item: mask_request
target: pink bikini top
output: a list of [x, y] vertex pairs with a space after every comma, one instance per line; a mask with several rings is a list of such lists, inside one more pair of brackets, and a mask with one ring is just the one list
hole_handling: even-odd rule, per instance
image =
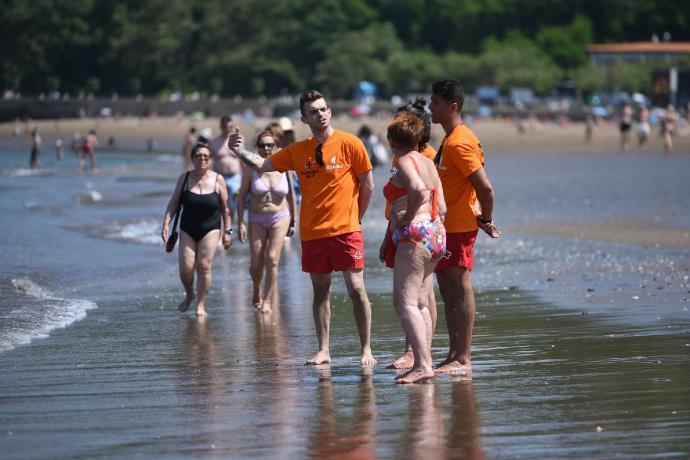
[[284, 196], [289, 192], [288, 185], [287, 177], [285, 174], [281, 174], [281, 179], [280, 183], [275, 186], [269, 189], [256, 171], [252, 171], [252, 179], [251, 187], [252, 193], [257, 194], [264, 194], [269, 192], [274, 195]]

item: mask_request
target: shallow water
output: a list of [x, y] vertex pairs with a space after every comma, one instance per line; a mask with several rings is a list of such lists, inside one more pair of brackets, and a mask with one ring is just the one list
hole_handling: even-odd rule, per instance
[[[206, 321], [175, 313], [180, 294], [174, 255], [164, 253], [158, 235], [160, 220], [179, 167], [173, 156], [100, 155], [101, 174], [77, 175], [73, 156], [60, 164], [44, 159], [48, 175], [31, 175], [22, 169], [29, 155], [8, 150], [0, 152], [0, 210], [3, 216], [3, 269], [0, 275], [0, 440], [3, 458], [243, 457], [458, 458], [687, 458], [690, 454], [690, 317], [688, 313], [688, 248], [664, 249], [511, 233], [510, 228], [536, 222], [675, 215], [683, 226], [688, 200], [667, 198], [688, 195], [688, 157], [670, 158], [665, 164], [650, 156], [524, 156], [491, 158], [487, 164], [499, 198], [495, 220], [509, 231], [498, 241], [479, 238], [475, 283], [479, 300], [473, 352], [474, 383], [441, 376], [432, 383], [398, 387], [391, 382], [395, 374], [383, 367], [403, 349], [400, 326], [391, 304], [391, 274], [374, 258], [384, 227], [379, 192], [364, 224], [367, 249], [366, 281], [373, 308], [373, 348], [380, 365], [368, 370], [359, 369], [357, 334], [343, 282], [333, 283], [332, 366], [304, 367], [316, 344], [311, 316], [311, 284], [299, 267], [299, 242], [292, 241], [280, 264], [280, 306], [271, 318], [263, 318], [252, 309], [246, 244], [216, 255]], [[443, 358], [447, 342], [442, 311], [433, 348], [435, 361]], [[538, 193], [534, 183], [541, 177], [550, 194]], [[387, 173], [375, 172], [379, 191]], [[632, 179], [640, 189], [627, 193]]]

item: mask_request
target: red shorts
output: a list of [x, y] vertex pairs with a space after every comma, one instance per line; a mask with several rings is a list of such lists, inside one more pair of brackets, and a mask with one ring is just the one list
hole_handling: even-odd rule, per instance
[[310, 273], [325, 274], [337, 271], [355, 270], [364, 268], [364, 246], [363, 237], [361, 231], [358, 231], [330, 237], [322, 238], [314, 240], [302, 241], [302, 271]]
[[446, 233], [446, 253], [442, 256], [435, 269], [435, 272], [441, 272], [448, 268], [455, 267], [462, 267], [472, 271], [473, 265], [473, 247], [477, 236], [478, 230], [467, 232]]

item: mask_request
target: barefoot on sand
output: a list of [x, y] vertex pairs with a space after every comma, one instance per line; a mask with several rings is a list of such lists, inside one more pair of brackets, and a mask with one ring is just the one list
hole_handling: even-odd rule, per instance
[[201, 304], [197, 304], [196, 315], [200, 317], [208, 315], [207, 314], [205, 309], [205, 305]]
[[409, 369], [413, 367], [414, 363], [414, 356], [412, 351], [408, 350], [402, 356], [386, 366], [386, 368], [391, 369]]
[[190, 296], [186, 296], [184, 300], [178, 305], [178, 311], [182, 312], [186, 312], [189, 308], [195, 296], [193, 294]]
[[434, 375], [433, 369], [429, 369], [425, 370], [420, 368], [421, 369], [413, 369], [395, 378], [395, 384], [409, 384], [419, 382], [427, 381], [433, 379]]
[[305, 365], [316, 365], [330, 363], [330, 355], [328, 351], [320, 351], [310, 359], [306, 361]]
[[375, 365], [377, 361], [373, 357], [371, 353], [371, 351], [364, 351], [361, 356], [360, 363], [362, 367], [367, 367]]
[[456, 360], [447, 361], [441, 363], [434, 368], [435, 373], [442, 374], [447, 374], [459, 376], [462, 376], [468, 379], [472, 379], [472, 368], [471, 363], [463, 364]]

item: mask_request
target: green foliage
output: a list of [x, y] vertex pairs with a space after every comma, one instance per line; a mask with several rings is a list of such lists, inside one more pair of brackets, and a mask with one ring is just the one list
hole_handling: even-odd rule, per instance
[[550, 57], [557, 65], [566, 70], [571, 70], [582, 66], [587, 63], [586, 46], [592, 42], [592, 25], [588, 18], [578, 14], [568, 26], [550, 26], [542, 28], [539, 32], [536, 38], [537, 43]]
[[31, 95], [58, 87], [60, 91], [158, 95], [175, 91], [248, 95], [297, 93], [309, 87], [320, 87], [336, 97], [348, 97], [359, 79], [377, 82], [384, 95], [424, 91], [436, 77], [457, 77], [469, 91], [480, 85], [495, 84], [504, 89], [514, 86], [528, 86], [545, 93], [558, 78], [572, 78], [587, 91], [607, 88], [646, 89], [649, 67], [620, 64], [605, 72], [589, 69], [585, 48], [592, 42], [648, 40], [654, 33], [660, 36], [668, 29], [674, 40], [690, 40], [690, 8], [676, 0], [656, 0], [652, 2], [567, 0], [279, 0], [4, 0], [0, 15], [0, 89], [13, 89]]

